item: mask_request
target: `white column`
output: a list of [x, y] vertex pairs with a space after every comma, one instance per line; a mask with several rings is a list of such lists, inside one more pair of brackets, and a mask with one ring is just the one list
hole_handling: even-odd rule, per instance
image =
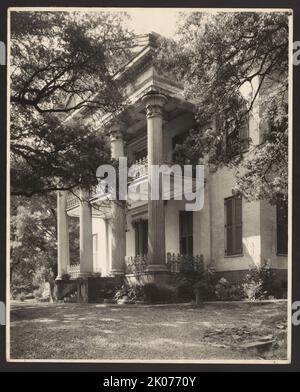
[[68, 221], [68, 217], [66, 209], [66, 191], [57, 191], [57, 223], [58, 257], [58, 271], [57, 280], [61, 280], [63, 275], [68, 273], [68, 267], [70, 263], [69, 246], [69, 236]]
[[151, 200], [152, 179], [151, 168], [152, 165], [161, 165], [163, 161], [163, 108], [167, 100], [165, 96], [154, 92], [152, 92], [145, 95], [142, 100], [146, 105], [147, 123], [148, 153], [148, 165], [149, 169], [148, 174], [148, 262], [149, 264], [147, 269], [150, 271], [167, 271], [166, 262], [165, 235], [165, 214], [164, 201], [162, 197], [162, 189], [160, 189], [160, 200]]
[[[111, 264], [110, 275], [116, 276], [119, 275], [123, 275], [125, 272], [126, 241], [126, 222], [125, 201], [113, 200], [111, 206], [111, 252], [112, 250], [111, 259]], [[110, 130], [111, 154], [112, 159], [118, 160], [120, 157], [124, 157], [124, 144], [122, 132], [122, 123], [117, 123], [112, 126]]]
[[92, 208], [89, 202], [90, 194], [88, 190], [84, 188], [81, 188], [80, 193], [80, 277], [86, 277], [92, 275], [93, 271], [93, 252], [92, 229]]

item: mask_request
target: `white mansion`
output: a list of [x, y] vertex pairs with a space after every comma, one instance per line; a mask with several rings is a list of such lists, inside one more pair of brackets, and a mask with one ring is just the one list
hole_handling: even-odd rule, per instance
[[[67, 274], [74, 280], [79, 278], [83, 282], [91, 277], [126, 276], [138, 283], [144, 278], [156, 281], [164, 281], [170, 273], [170, 268], [184, 268], [184, 263], [201, 261], [229, 279], [237, 280], [254, 264], [259, 264], [268, 259], [275, 272], [285, 280], [287, 268], [287, 222], [274, 207], [263, 201], [247, 202], [234, 193], [235, 181], [234, 171], [225, 168], [215, 171], [206, 166], [205, 171], [204, 208], [199, 211], [184, 211], [185, 200], [154, 200], [131, 202], [127, 204], [108, 202], [106, 193], [100, 190], [91, 194], [83, 189], [78, 192], [79, 198], [65, 192], [58, 192], [58, 282]], [[112, 157], [116, 159], [126, 156], [129, 162], [136, 164], [135, 182], [148, 181], [147, 165], [171, 163], [175, 145], [181, 143], [188, 130], [194, 126], [193, 105], [184, 99], [181, 86], [156, 70], [153, 62], [154, 46], [154, 36], [150, 34], [145, 42], [145, 46], [120, 72], [117, 77], [122, 78], [128, 71], [136, 77], [126, 85], [126, 94], [130, 102], [129, 113], [130, 122], [117, 121], [106, 130], [110, 135]], [[69, 243], [68, 216], [75, 216], [80, 218], [80, 263], [70, 260]], [[263, 114], [258, 102], [250, 116], [246, 131], [253, 144], [258, 144], [262, 141], [263, 124]]]

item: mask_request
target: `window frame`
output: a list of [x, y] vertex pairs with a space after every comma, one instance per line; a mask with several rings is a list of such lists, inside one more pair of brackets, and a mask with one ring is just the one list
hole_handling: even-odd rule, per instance
[[[286, 204], [284, 205], [286, 216], [286, 223], [278, 222], [280, 221], [279, 214], [279, 210], [283, 203], [279, 203], [279, 201], [276, 205], [276, 255], [279, 256], [287, 257], [288, 255], [288, 209], [288, 205]], [[286, 253], [284, 252], [282, 252], [282, 248], [280, 250], [279, 247], [279, 227], [282, 228], [284, 224], [284, 226], [286, 226], [284, 230], [285, 230], [286, 238], [286, 243], [285, 245], [286, 249]], [[282, 242], [281, 245], [282, 246]]]
[[[226, 134], [226, 141], [225, 139], [226, 147], [226, 155], [233, 157], [235, 157], [241, 154], [243, 154], [249, 151], [249, 147], [250, 141], [249, 143], [250, 131], [250, 115], [248, 112], [243, 122], [243, 123], [239, 129]], [[232, 139], [233, 143], [238, 147], [233, 148], [229, 146], [231, 144], [229, 144]], [[233, 150], [236, 148], [236, 151]]]
[[[135, 236], [135, 255], [138, 256], [146, 255], [148, 252], [148, 220], [144, 219], [141, 219], [134, 222]], [[146, 248], [144, 249], [141, 248]]]
[[[185, 211], [179, 211], [179, 248], [180, 254], [185, 255], [192, 256], [194, 253], [194, 220], [193, 211], [187, 211], [183, 210]], [[191, 228], [191, 232], [190, 233], [188, 226], [184, 231], [183, 226], [183, 218], [184, 214], [188, 215], [192, 218], [186, 219], [185, 222], [188, 222], [189, 220], [190, 219], [191, 225], [190, 230]], [[183, 245], [183, 241], [185, 241], [185, 245], [188, 251], [184, 253], [182, 243]], [[185, 230], [187, 233], [187, 235], [182, 235]]]
[[[224, 256], [228, 258], [233, 257], [244, 257], [243, 236], [243, 214], [242, 195], [234, 195], [224, 199]], [[232, 229], [232, 251], [228, 251], [228, 229]], [[233, 202], [232, 203], [231, 221], [232, 221], [231, 225], [228, 224], [228, 215], [227, 210], [229, 201]], [[238, 199], [240, 203], [240, 222], [236, 222], [236, 210], [237, 206], [236, 205]], [[241, 238], [240, 247], [237, 246], [237, 228], [241, 229], [240, 230], [240, 236]]]

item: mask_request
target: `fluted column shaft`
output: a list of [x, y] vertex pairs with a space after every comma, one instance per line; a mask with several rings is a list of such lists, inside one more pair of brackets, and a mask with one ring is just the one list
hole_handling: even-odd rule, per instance
[[68, 217], [66, 209], [66, 191], [57, 191], [57, 230], [58, 262], [57, 269], [58, 274], [56, 279], [60, 281], [65, 273], [66, 275], [68, 271], [68, 267], [70, 263], [69, 244], [69, 236], [68, 221]]
[[162, 197], [162, 190], [160, 185], [160, 195], [159, 200], [151, 200], [151, 192], [153, 184], [153, 180], [152, 165], [161, 165], [163, 161], [163, 108], [166, 102], [166, 97], [160, 94], [154, 93], [150, 93], [143, 96], [143, 101], [146, 105], [147, 121], [148, 158], [148, 165], [149, 169], [148, 174], [148, 265], [148, 271], [166, 271], [165, 228], [165, 216], [164, 201]]
[[92, 228], [92, 208], [89, 202], [90, 194], [88, 190], [84, 188], [81, 188], [80, 193], [80, 277], [84, 277], [92, 275], [93, 271], [93, 251]]
[[[126, 222], [125, 201], [117, 200], [113, 200], [111, 206], [111, 253], [111, 266], [110, 275], [114, 276], [121, 275], [125, 273], [126, 240]], [[122, 132], [122, 124], [116, 124], [110, 128], [111, 152], [112, 159], [118, 160], [120, 157], [124, 157], [124, 144]], [[118, 200], [118, 193], [117, 198]]]

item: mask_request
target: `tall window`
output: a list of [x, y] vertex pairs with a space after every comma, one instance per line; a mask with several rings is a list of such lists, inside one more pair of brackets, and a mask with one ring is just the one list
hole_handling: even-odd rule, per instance
[[242, 200], [241, 196], [234, 196], [225, 199], [225, 255], [230, 256], [243, 254], [242, 233]]
[[223, 115], [223, 119], [227, 130], [226, 141], [226, 152], [228, 155], [233, 157], [247, 151], [249, 148], [249, 115], [247, 101], [240, 96], [234, 96], [229, 99], [229, 105], [225, 109]]
[[189, 255], [193, 255], [193, 212], [191, 211], [180, 211], [179, 229], [180, 231], [180, 253], [183, 254]]
[[148, 222], [149, 221], [140, 219], [140, 220], [134, 222], [135, 232], [135, 251], [136, 255], [146, 255], [148, 252]]
[[240, 153], [245, 152], [249, 149], [249, 116], [247, 116], [238, 130], [237, 128], [226, 136], [226, 151], [228, 155], [233, 156], [239, 155]]
[[287, 255], [288, 251], [288, 212], [287, 203], [283, 201], [278, 203], [277, 204], [277, 254], [280, 255]]

